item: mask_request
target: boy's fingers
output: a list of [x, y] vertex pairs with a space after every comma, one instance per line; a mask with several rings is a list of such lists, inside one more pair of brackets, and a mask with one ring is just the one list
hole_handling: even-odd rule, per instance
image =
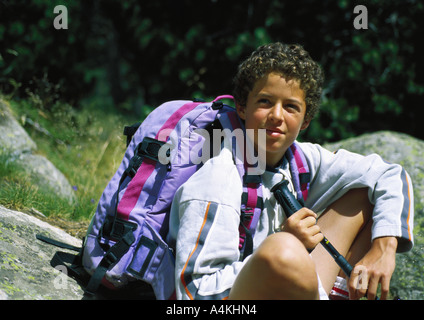
[[376, 298], [376, 294], [379, 282], [379, 280], [378, 278], [374, 278], [372, 277], [369, 282], [368, 284], [367, 299], [370, 300], [375, 300]]
[[296, 217], [300, 220], [304, 219], [308, 217], [313, 217], [316, 221], [317, 215], [317, 214], [311, 210], [307, 208], [304, 207], [295, 213]]
[[362, 297], [366, 294], [368, 287], [368, 275], [365, 267], [361, 265], [356, 265], [358, 266], [355, 266], [351, 273], [351, 275], [349, 281], [349, 295], [351, 299], [358, 299]]
[[389, 292], [390, 284], [390, 278], [384, 277], [382, 277], [381, 282], [381, 295], [380, 299], [382, 300], [386, 300]]
[[313, 250], [323, 239], [324, 237], [322, 233], [321, 234], [320, 229], [317, 225], [311, 226], [313, 227], [308, 228], [309, 236], [306, 238], [308, 239], [305, 243], [305, 247], [309, 250]]

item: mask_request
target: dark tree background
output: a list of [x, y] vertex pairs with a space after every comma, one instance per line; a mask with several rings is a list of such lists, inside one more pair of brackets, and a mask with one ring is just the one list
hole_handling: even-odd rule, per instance
[[[30, 95], [37, 95], [46, 109], [58, 101], [67, 102], [77, 109], [88, 105], [130, 113], [142, 118], [153, 107], [167, 100], [198, 97], [207, 98], [232, 91], [232, 79], [238, 64], [259, 45], [276, 41], [302, 44], [325, 70], [326, 80], [321, 112], [303, 137], [316, 142], [333, 141], [359, 134], [380, 130], [396, 130], [424, 139], [420, 118], [424, 92], [424, 48], [422, 44], [424, 12], [424, 2], [417, 0], [372, 0], [359, 2], [351, 0], [320, 1], [316, 0], [294, 1], [270, 0], [87, 0], [57, 1], [35, 0], [0, 0], [0, 92], [14, 99], [24, 99]], [[53, 11], [56, 5], [65, 5], [68, 10], [68, 29], [56, 30], [52, 22], [57, 15]], [[354, 29], [353, 21], [359, 15], [353, 12], [356, 5], [365, 5], [368, 11], [368, 29]]]

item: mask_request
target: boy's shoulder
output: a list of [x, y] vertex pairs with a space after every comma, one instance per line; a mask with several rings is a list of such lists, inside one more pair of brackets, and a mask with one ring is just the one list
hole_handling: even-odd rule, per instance
[[306, 142], [300, 142], [296, 141], [297, 145], [301, 150], [307, 159], [310, 161], [313, 159], [328, 156], [334, 155], [337, 151], [333, 152], [327, 149], [321, 145], [316, 143]]
[[180, 195], [180, 202], [195, 200], [214, 202], [235, 207], [236, 208], [240, 208], [240, 201], [242, 189], [242, 182], [232, 157], [232, 152], [226, 148], [223, 148], [219, 154], [205, 162], [205, 164], [190, 177], [180, 188], [178, 192]]

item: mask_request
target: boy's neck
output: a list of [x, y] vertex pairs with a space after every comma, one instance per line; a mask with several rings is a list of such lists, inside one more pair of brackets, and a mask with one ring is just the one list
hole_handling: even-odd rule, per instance
[[267, 164], [266, 167], [266, 171], [274, 172], [278, 172], [278, 170], [284, 163], [286, 159], [285, 155], [284, 157], [281, 158], [275, 165], [271, 165]]

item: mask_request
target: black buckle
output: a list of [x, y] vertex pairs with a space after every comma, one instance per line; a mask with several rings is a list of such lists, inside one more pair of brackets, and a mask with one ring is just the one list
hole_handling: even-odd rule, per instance
[[302, 184], [309, 183], [311, 180], [311, 174], [308, 172], [304, 173], [300, 173], [299, 176], [300, 184]]
[[142, 162], [142, 158], [137, 152], [130, 160], [128, 167], [124, 172], [132, 178], [133, 178], [137, 172], [137, 171], [140, 166]]
[[244, 184], [260, 184], [261, 182], [261, 176], [257, 175], [250, 175], [246, 174], [245, 176], [244, 174], [243, 180]]
[[[134, 156], [130, 160], [129, 164], [125, 172], [129, 176], [132, 178], [135, 176], [138, 170], [142, 163], [144, 157], [158, 162], [158, 156], [160, 148], [166, 143], [161, 141], [160, 141], [147, 137], [145, 137], [141, 143], [139, 143], [135, 151]], [[167, 152], [167, 156], [169, 156], [169, 152]]]
[[109, 238], [113, 239], [117, 241], [123, 238], [127, 232], [132, 232], [136, 230], [137, 224], [127, 221], [121, 219], [111, 215], [107, 215], [101, 229], [101, 233], [103, 237]]
[[214, 102], [213, 102], [211, 107], [212, 107], [213, 110], [218, 110], [223, 108], [224, 104], [222, 101], [216, 101]]
[[250, 222], [248, 221], [252, 220], [254, 213], [254, 209], [249, 207], [244, 208], [246, 209], [241, 209], [241, 221], [242, 223], [246, 222]]
[[113, 223], [112, 228], [110, 233], [110, 237], [121, 240], [128, 232], [133, 232], [137, 229], [137, 224], [117, 218], [113, 220]]
[[105, 265], [110, 266], [114, 264], [115, 262], [119, 260], [113, 252], [109, 251], [104, 257], [104, 263]]
[[165, 144], [165, 142], [154, 139], [153, 138], [145, 137], [141, 143], [139, 144], [137, 148], [138, 154], [142, 156], [150, 159], [156, 161], [158, 161], [158, 156], [160, 148]]

